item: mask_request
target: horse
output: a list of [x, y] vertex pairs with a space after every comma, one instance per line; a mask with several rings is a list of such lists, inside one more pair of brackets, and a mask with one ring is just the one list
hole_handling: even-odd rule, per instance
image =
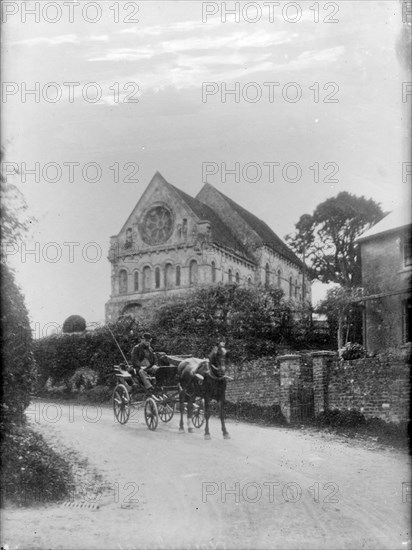
[[202, 359], [192, 358], [184, 360], [178, 365], [177, 369], [179, 380], [180, 421], [179, 432], [184, 432], [184, 423], [183, 421], [185, 396], [187, 399], [187, 418], [188, 432], [193, 434], [194, 430], [192, 421], [193, 403], [195, 398], [200, 397], [204, 399], [205, 430], [204, 437], [207, 440], [211, 439], [209, 429], [210, 407], [210, 400], [216, 400], [220, 405], [220, 414], [221, 426], [224, 439], [231, 439], [225, 425], [224, 410], [225, 395], [228, 377], [225, 375], [227, 350], [221, 341], [213, 350], [208, 359]]

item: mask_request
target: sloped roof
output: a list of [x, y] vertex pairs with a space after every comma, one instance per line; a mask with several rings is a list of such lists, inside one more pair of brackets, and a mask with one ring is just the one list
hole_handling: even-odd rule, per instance
[[379, 235], [400, 229], [411, 224], [411, 219], [410, 204], [398, 208], [391, 212], [380, 221], [362, 234], [357, 240], [357, 242], [361, 242]]
[[250, 261], [255, 261], [253, 257], [251, 257], [247, 250], [235, 236], [231, 230], [211, 207], [192, 197], [178, 188], [169, 183], [168, 184], [182, 199], [201, 220], [207, 220], [211, 223], [212, 241], [220, 244], [234, 251]]
[[262, 239], [262, 243], [270, 248], [275, 252], [292, 262], [302, 267], [303, 263], [296, 255], [276, 234], [267, 224], [225, 195], [209, 184], [204, 184], [207, 186], [212, 187], [214, 191], [220, 195], [243, 219], [258, 235]]

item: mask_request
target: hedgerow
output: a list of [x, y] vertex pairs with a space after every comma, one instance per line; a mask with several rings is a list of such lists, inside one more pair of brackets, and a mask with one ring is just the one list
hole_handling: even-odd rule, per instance
[[37, 368], [33, 353], [33, 344], [27, 310], [24, 301], [24, 296], [15, 281], [13, 273], [6, 264], [1, 264], [2, 294], [1, 323], [2, 363], [2, 390], [1, 421], [2, 436], [1, 449], [1, 479], [3, 504], [10, 502], [24, 505], [58, 499], [68, 494], [73, 480], [69, 464], [49, 447], [42, 437], [30, 429], [26, 422], [25, 410], [30, 403], [31, 394], [37, 373]]
[[[210, 288], [200, 289], [177, 298], [158, 300], [153, 304], [151, 314], [144, 323], [127, 316], [120, 318], [117, 322], [78, 334], [57, 334], [38, 340], [34, 344], [34, 353], [39, 369], [37, 390], [44, 388], [47, 380], [51, 380], [53, 384], [65, 384], [69, 390], [71, 385], [70, 381], [79, 369], [91, 369], [97, 373], [97, 385], [109, 385], [113, 380], [113, 366], [124, 361], [120, 348], [129, 360], [132, 348], [140, 339], [143, 332], [148, 331], [153, 335], [153, 346], [155, 350], [177, 355], [192, 355], [203, 358], [209, 354], [217, 339], [225, 339], [233, 362], [240, 362], [261, 356], [276, 355], [278, 346], [293, 340], [292, 330], [293, 324], [292, 309], [279, 289], [251, 289], [227, 285], [220, 285]], [[118, 342], [118, 348], [112, 333]]]

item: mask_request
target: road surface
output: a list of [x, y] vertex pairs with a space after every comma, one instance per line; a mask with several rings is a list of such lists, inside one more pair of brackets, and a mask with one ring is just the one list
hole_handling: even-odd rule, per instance
[[140, 410], [123, 426], [115, 422], [110, 408], [76, 405], [53, 405], [37, 402], [28, 410], [32, 423], [58, 449], [69, 456], [71, 450], [75, 451], [78, 459], [89, 459], [83, 480], [71, 499], [76, 505], [81, 501], [100, 506], [94, 509], [42, 503], [28, 509], [8, 508], [2, 512], [1, 546], [7, 549], [121, 549], [125, 550], [162, 548], [229, 549], [291, 548], [336, 549], [410, 549], [410, 465], [408, 456], [396, 451], [371, 449], [367, 445], [305, 429], [300, 430], [277, 427], [266, 427], [228, 421], [231, 440], [223, 440], [218, 419], [211, 419], [211, 441], [204, 440], [202, 429], [193, 434], [179, 434], [177, 416], [168, 424], [160, 423], [156, 432], [148, 431]]

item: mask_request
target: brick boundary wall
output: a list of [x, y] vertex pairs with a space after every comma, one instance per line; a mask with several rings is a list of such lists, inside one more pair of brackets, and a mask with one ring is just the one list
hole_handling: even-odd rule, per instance
[[258, 404], [264, 406], [270, 406], [274, 404], [279, 404], [280, 396], [279, 374], [270, 376], [264, 375], [257, 375], [254, 377], [244, 377], [228, 382], [226, 393], [226, 400], [232, 403], [242, 402], [245, 401], [254, 404]]
[[349, 361], [342, 361], [331, 351], [317, 351], [310, 354], [310, 361], [306, 355], [293, 354], [274, 357], [266, 357], [234, 367], [228, 374], [235, 379], [228, 382], [226, 400], [232, 403], [247, 402], [263, 406], [279, 405], [282, 413], [287, 421], [291, 420], [290, 392], [299, 387], [313, 387], [315, 417], [324, 411], [336, 409], [341, 411], [353, 409], [359, 410], [366, 418], [377, 417], [387, 422], [398, 423], [409, 419], [410, 408], [410, 367], [407, 361], [388, 357], [379, 356]]
[[268, 356], [252, 361], [248, 361], [238, 365], [234, 365], [228, 369], [228, 373], [234, 380], [228, 381], [226, 395], [226, 401], [233, 403], [243, 402], [247, 402], [264, 406], [270, 406], [274, 404], [279, 404], [280, 395], [279, 368], [277, 358], [273, 356]]
[[410, 411], [410, 366], [403, 362], [395, 362], [376, 357], [347, 361], [332, 360], [329, 371], [329, 409], [337, 409], [341, 410], [356, 409], [363, 413], [366, 418], [377, 417], [385, 421], [397, 423], [408, 420]]

